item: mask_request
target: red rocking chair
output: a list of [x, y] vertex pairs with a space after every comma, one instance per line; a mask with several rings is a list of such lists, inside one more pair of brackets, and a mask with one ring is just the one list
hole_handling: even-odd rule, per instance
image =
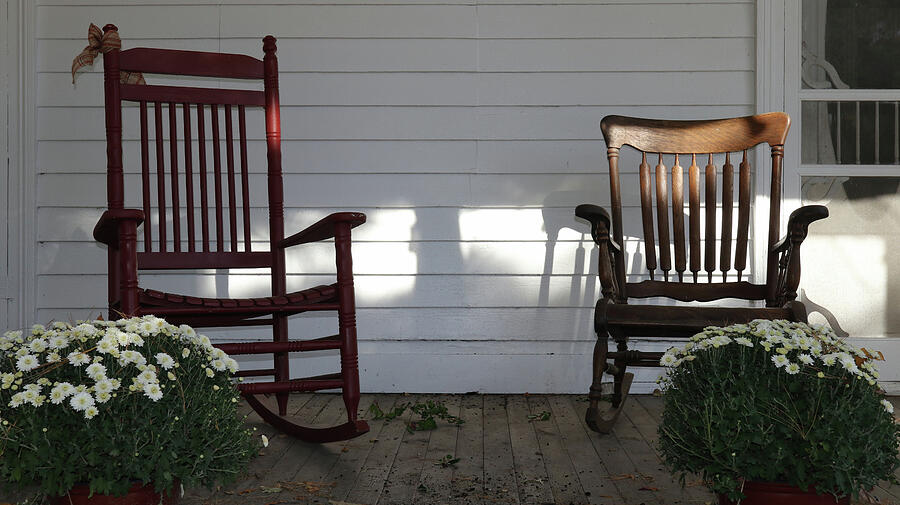
[[[244, 55], [143, 48], [104, 52], [108, 207], [94, 229], [94, 238], [108, 246], [109, 317], [156, 315], [174, 323], [199, 327], [272, 326], [273, 341], [218, 344], [228, 354], [274, 354], [274, 368], [238, 372], [239, 376], [275, 377], [271, 382], [242, 383], [238, 386], [247, 402], [264, 420], [285, 433], [307, 441], [324, 442], [347, 439], [369, 431], [366, 421], [358, 420], [359, 380], [350, 230], [367, 220], [362, 212], [333, 213], [297, 234], [285, 237], [276, 38], [268, 36], [263, 39], [263, 61]], [[228, 269], [233, 268], [268, 268], [271, 273], [271, 296], [245, 299], [202, 298], [140, 288], [137, 275], [140, 270], [201, 269]], [[251, 180], [247, 147], [246, 109], [259, 107], [265, 112], [269, 251], [251, 250]], [[336, 257], [336, 282], [289, 293], [286, 289], [285, 248], [334, 238]], [[348, 422], [333, 427], [319, 428], [301, 426], [286, 418], [289, 392], [341, 389]], [[142, 203], [126, 207], [123, 167], [123, 101], [136, 103], [135, 120], [139, 116], [140, 144], [140, 183]], [[215, 88], [217, 79], [243, 80], [251, 87], [260, 82], [264, 91], [255, 90], [126, 84], [120, 81], [120, 73], [137, 72], [209, 78]], [[341, 373], [292, 380], [289, 370], [289, 352], [328, 350], [340, 350]], [[288, 338], [288, 316], [309, 311], [336, 311], [338, 318], [338, 335], [302, 340]], [[275, 393], [279, 412], [270, 411], [255, 395]], [[118, 30], [114, 25], [105, 25], [104, 32]], [[219, 123], [224, 120], [224, 139]]]

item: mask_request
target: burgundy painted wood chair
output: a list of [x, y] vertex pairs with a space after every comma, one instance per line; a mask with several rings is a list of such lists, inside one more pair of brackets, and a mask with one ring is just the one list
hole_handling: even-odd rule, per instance
[[[606, 116], [600, 124], [608, 148], [611, 206], [611, 215], [597, 205], [578, 205], [575, 214], [591, 223], [593, 237], [599, 248], [599, 274], [602, 295], [595, 308], [596, 341], [593, 357], [593, 374], [586, 420], [595, 431], [609, 432], [621, 410], [634, 377], [627, 366], [658, 366], [662, 353], [628, 349], [628, 337], [688, 337], [710, 325], [720, 326], [762, 319], [806, 320], [806, 309], [796, 300], [800, 274], [800, 245], [806, 236], [809, 223], [828, 216], [827, 208], [817, 205], [800, 207], [789, 216], [786, 236], [779, 240], [784, 145], [790, 122], [786, 113], [770, 113], [746, 117], [699, 121], [673, 121]], [[765, 270], [765, 284], [757, 284], [743, 278], [747, 270], [751, 204], [751, 170], [747, 150], [766, 142], [771, 148], [771, 188], [769, 203], [767, 262], [755, 268]], [[640, 236], [641, 230], [623, 231], [623, 194], [639, 195], [646, 271], [644, 281], [626, 277], [626, 261], [623, 238]], [[630, 299], [663, 297], [684, 302], [709, 302], [731, 299], [757, 301], [756, 306], [731, 307], [708, 304], [688, 306], [629, 304]], [[641, 161], [635, 177], [619, 174], [620, 149], [627, 145], [635, 149]], [[605, 372], [613, 377], [612, 407], [601, 410], [601, 379]], [[689, 164], [687, 203], [683, 189], [685, 173], [681, 163]], [[737, 223], [734, 229], [735, 181], [737, 185]], [[737, 182], [731, 153], [740, 161]], [[609, 352], [608, 339], [616, 341], [617, 350]], [[689, 212], [688, 225], [685, 229], [685, 202]], [[720, 171], [715, 162], [725, 157]], [[637, 184], [620, 184], [622, 178]], [[701, 209], [701, 198], [707, 203]]]
[[[143, 48], [104, 52], [108, 207], [94, 229], [94, 238], [108, 246], [109, 317], [153, 314], [174, 323], [198, 327], [271, 326], [273, 341], [218, 344], [228, 354], [273, 354], [273, 368], [238, 372], [239, 376], [274, 377], [273, 381], [238, 384], [244, 398], [264, 420], [286, 433], [308, 441], [324, 442], [350, 438], [369, 431], [366, 422], [357, 419], [359, 388], [354, 291], [351, 254], [351, 229], [365, 222], [365, 214], [353, 212], [334, 213], [292, 236], [284, 237], [284, 211], [276, 38], [269, 36], [263, 39], [264, 60], [244, 55]], [[137, 273], [144, 270], [232, 269], [236, 268], [265, 268], [270, 270], [271, 296], [239, 299], [201, 298], [140, 288]], [[286, 290], [285, 248], [334, 238], [337, 282], [292, 292]], [[303, 427], [286, 418], [289, 392], [341, 389], [347, 412], [347, 423], [325, 428]], [[289, 369], [289, 352], [339, 349], [341, 372], [305, 378], [292, 378]], [[339, 334], [312, 339], [288, 338], [288, 316], [309, 311], [336, 312]], [[249, 199], [262, 192], [262, 172], [251, 175], [251, 167], [263, 164], [248, 157], [247, 109], [264, 110], [265, 124], [258, 123], [260, 139], [265, 125], [267, 183], [264, 190], [269, 198]], [[210, 78], [211, 88], [120, 84], [120, 71]], [[140, 133], [140, 157], [128, 160], [130, 186], [124, 185], [122, 132], [124, 115], [132, 116]], [[251, 207], [268, 209], [268, 249], [252, 250]], [[219, 78], [248, 84], [244, 90], [217, 88]], [[255, 395], [275, 393], [278, 412], [269, 409]], [[123, 110], [123, 102], [137, 103], [137, 107]], [[249, 184], [258, 179], [260, 190], [252, 191]], [[142, 197], [137, 203], [125, 199], [133, 194]], [[118, 29], [113, 25], [106, 25], [103, 32]]]

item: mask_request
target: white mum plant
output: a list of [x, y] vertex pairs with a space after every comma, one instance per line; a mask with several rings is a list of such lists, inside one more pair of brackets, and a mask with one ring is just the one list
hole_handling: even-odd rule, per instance
[[63, 495], [77, 483], [88, 483], [95, 494], [122, 494], [135, 479], [154, 484], [158, 491], [170, 489], [174, 483], [213, 485], [234, 479], [256, 450], [257, 442], [235, 412], [239, 395], [231, 379], [239, 364], [188, 325], [175, 326], [158, 317], [146, 316], [112, 321], [84, 321], [33, 326], [30, 330], [6, 332], [0, 339], [0, 481], [13, 486], [39, 485], [48, 495]]

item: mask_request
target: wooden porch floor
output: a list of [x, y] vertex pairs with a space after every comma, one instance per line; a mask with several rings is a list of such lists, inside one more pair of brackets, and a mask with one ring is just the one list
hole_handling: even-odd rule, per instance
[[[600, 435], [589, 430], [582, 419], [587, 404], [583, 396], [561, 395], [430, 395], [364, 394], [359, 411], [370, 422], [371, 432], [350, 441], [319, 445], [303, 443], [277, 434], [253, 413], [247, 420], [271, 441], [252, 464], [248, 475], [233, 485], [212, 492], [188, 489], [183, 505], [290, 504], [515, 504], [714, 504], [714, 496], [696, 480], [682, 488], [661, 463], [654, 448], [662, 405], [661, 399], [650, 396], [631, 397], [612, 435]], [[459, 428], [439, 420], [437, 430], [408, 432], [405, 423], [418, 417], [409, 412], [389, 422], [372, 420], [367, 410], [374, 402], [387, 413], [396, 405], [430, 400], [444, 403], [450, 414], [462, 417], [466, 422]], [[342, 419], [343, 403], [337, 394], [306, 394], [293, 397], [290, 405], [297, 418], [320, 424], [335, 424]], [[900, 489], [876, 489], [880, 503], [900, 503]], [[444, 457], [460, 459], [454, 464], [439, 464]]]

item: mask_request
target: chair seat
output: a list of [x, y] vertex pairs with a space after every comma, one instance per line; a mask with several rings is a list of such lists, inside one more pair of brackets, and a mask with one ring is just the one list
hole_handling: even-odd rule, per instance
[[[669, 306], [614, 304], [608, 304], [605, 308], [606, 323], [612, 334], [620, 332], [626, 336], [656, 336], [689, 337], [709, 326], [726, 326], [731, 324], [746, 323], [756, 319], [784, 319], [794, 321], [798, 319], [793, 310], [787, 308], [769, 307], [759, 308], [737, 307]], [[597, 318], [602, 317], [602, 309], [598, 307]]]
[[201, 308], [208, 313], [265, 314], [276, 312], [301, 312], [305, 310], [310, 310], [310, 306], [336, 301], [336, 284], [321, 285], [279, 296], [235, 299], [223, 298], [208, 298], [188, 296], [147, 289], [140, 290], [139, 299], [141, 306], [145, 308], [144, 312], [153, 313], [153, 309], [180, 308], [188, 307]]

